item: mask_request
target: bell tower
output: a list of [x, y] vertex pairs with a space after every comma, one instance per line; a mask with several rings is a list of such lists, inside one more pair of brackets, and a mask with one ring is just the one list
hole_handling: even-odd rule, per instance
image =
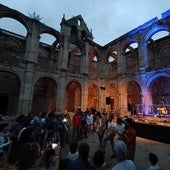
[[89, 30], [81, 15], [78, 15], [72, 18], [67, 20], [65, 19], [65, 15], [63, 15], [63, 16], [60, 26], [61, 24], [61, 34], [69, 37], [69, 41], [70, 39], [71, 43], [74, 43], [74, 41], [82, 41], [91, 40], [92, 42], [93, 38], [91, 30], [90, 32]]

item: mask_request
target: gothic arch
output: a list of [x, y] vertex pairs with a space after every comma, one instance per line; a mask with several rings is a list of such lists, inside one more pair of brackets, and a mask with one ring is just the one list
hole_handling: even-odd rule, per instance
[[57, 42], [56, 41], [62, 45], [63, 43], [62, 37], [60, 32], [57, 31], [49, 27], [45, 26], [43, 27], [42, 27], [40, 31], [40, 35], [44, 33], [50, 34], [51, 35], [55, 37], [56, 39], [57, 40], [53, 43]]
[[110, 88], [110, 90], [109, 91], [111, 92], [109, 92], [111, 101], [110, 102], [110, 110], [118, 110], [119, 108], [119, 91], [115, 84], [109, 84]]
[[150, 85], [149, 89], [150, 89], [153, 105], [153, 110], [155, 113], [158, 112], [158, 107], [164, 108], [165, 109], [161, 111], [163, 111], [162, 114], [166, 114], [169, 113], [170, 109], [169, 102], [170, 104], [170, 75], [169, 77], [167, 76], [159, 76], [154, 79]]
[[152, 29], [147, 32], [144, 38], [145, 39], [145, 43], [149, 42], [148, 41], [152, 36], [154, 34], [160, 31], [166, 31], [170, 32], [170, 30], [168, 26], [164, 25], [159, 25], [158, 27], [158, 25], [152, 28]]
[[1, 6], [2, 8], [2, 10], [0, 10], [0, 18], [6, 18], [4, 17], [11, 18], [18, 21], [19, 22], [23, 24], [27, 31], [28, 33], [29, 31], [29, 21], [30, 19], [24, 15], [19, 12], [15, 10], [9, 9], [11, 8], [6, 8], [5, 6]]
[[44, 111], [48, 113], [49, 113], [54, 110], [55, 110], [56, 106], [56, 100], [57, 86], [56, 81], [48, 77], [41, 77], [35, 82], [34, 87], [33, 97], [32, 108], [32, 112], [38, 113]]
[[97, 85], [95, 84], [91, 84], [90, 86], [89, 84], [88, 91], [88, 106], [86, 107], [96, 109], [98, 110], [99, 108], [99, 89]]
[[133, 102], [137, 107], [137, 105], [139, 106], [138, 109], [140, 113], [142, 101], [141, 96], [141, 88], [139, 84], [135, 81], [129, 81], [127, 84], [127, 99], [128, 103], [132, 104]]
[[69, 83], [66, 89], [66, 110], [69, 112], [73, 112], [80, 106], [81, 106], [82, 89], [82, 88], [80, 84], [81, 83], [75, 82], [77, 81], [73, 81]]
[[9, 115], [14, 115], [18, 114], [19, 102], [20, 91], [21, 85], [21, 81], [19, 77], [15, 74], [11, 72], [5, 71], [0, 71], [0, 114]]
[[170, 78], [170, 75], [166, 73], [162, 72], [160, 73], [155, 74], [150, 77], [149, 78], [146, 82], [146, 87], [149, 88], [153, 82], [155, 80], [159, 78], [160, 77], [166, 77]]

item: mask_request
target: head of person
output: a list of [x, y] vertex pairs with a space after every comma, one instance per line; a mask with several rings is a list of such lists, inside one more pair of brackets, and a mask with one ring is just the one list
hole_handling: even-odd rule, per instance
[[109, 117], [109, 121], [112, 121], [113, 119], [113, 115], [110, 115]]
[[122, 140], [115, 140], [114, 145], [114, 151], [115, 155], [118, 159], [118, 160], [122, 161], [120, 160], [126, 160], [127, 158], [127, 147], [124, 141]]
[[123, 121], [121, 117], [118, 117], [117, 120], [118, 125], [119, 124], [123, 123]]
[[38, 143], [36, 142], [32, 143], [26, 143], [21, 146], [19, 155], [18, 160], [18, 166], [17, 170], [27, 170], [33, 166], [39, 159], [41, 155], [40, 147]]
[[90, 149], [89, 145], [86, 143], [80, 143], [78, 149], [79, 156], [85, 161], [89, 160], [88, 159], [88, 157]]
[[104, 161], [104, 152], [103, 151], [99, 149], [99, 150], [96, 151], [93, 157], [93, 164], [97, 167], [101, 167], [103, 165]]
[[129, 118], [125, 119], [125, 122], [126, 128], [131, 127], [135, 126], [134, 125], [134, 123], [132, 119], [132, 118]]
[[158, 158], [154, 153], [150, 152], [149, 155], [149, 160], [151, 164], [152, 165], [156, 165], [157, 161], [158, 163]]
[[69, 148], [71, 153], [72, 154], [76, 153], [76, 152], [78, 148], [78, 142], [76, 141], [72, 141], [70, 144]]

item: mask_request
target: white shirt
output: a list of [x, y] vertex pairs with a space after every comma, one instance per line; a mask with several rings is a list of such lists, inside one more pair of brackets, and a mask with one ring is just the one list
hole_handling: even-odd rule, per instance
[[150, 165], [149, 170], [159, 170], [160, 169], [158, 164], [154, 165]]
[[75, 152], [73, 155], [70, 151], [67, 156], [68, 159], [73, 160], [77, 159], [79, 155], [78, 152]]
[[111, 170], [137, 170], [135, 164], [130, 160], [123, 160], [125, 161], [121, 161], [116, 164]]
[[89, 113], [86, 117], [86, 120], [88, 125], [93, 124], [93, 115], [91, 113], [89, 116]]
[[125, 129], [125, 124], [123, 123], [119, 124], [118, 123], [117, 128], [118, 134], [122, 135], [124, 133]]

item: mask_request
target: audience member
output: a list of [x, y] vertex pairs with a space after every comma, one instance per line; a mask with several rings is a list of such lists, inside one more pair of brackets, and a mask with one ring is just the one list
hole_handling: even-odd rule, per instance
[[99, 112], [97, 112], [97, 119], [96, 117], [97, 121], [96, 119], [97, 125], [96, 134], [97, 132], [98, 136], [100, 144], [100, 148], [102, 146], [102, 142], [106, 128], [106, 119], [104, 115]]
[[[58, 170], [59, 168], [59, 156], [58, 156], [60, 152], [61, 147], [59, 146], [58, 145], [55, 149], [55, 153], [56, 155], [55, 157], [55, 161], [54, 166], [50, 167], [49, 169], [44, 166], [44, 167], [39, 164], [42, 162], [43, 158], [41, 154], [41, 152], [40, 145], [36, 142], [32, 143], [26, 143], [23, 145], [22, 146], [20, 150], [19, 157], [16, 170], [49, 170]], [[52, 154], [51, 153], [45, 163], [48, 162], [49, 164], [49, 159], [54, 155]], [[46, 157], [47, 159], [47, 155], [43, 157]], [[46, 151], [45, 154], [47, 154]]]
[[113, 154], [111, 157], [112, 158], [116, 157], [114, 155], [114, 151], [113, 147], [114, 139], [116, 128], [116, 124], [113, 120], [113, 116], [110, 116], [108, 121], [107, 124], [107, 128], [105, 132], [106, 136], [103, 138], [102, 143], [102, 147], [101, 147], [105, 153], [106, 142], [109, 140], [112, 148]]
[[132, 119], [131, 118], [127, 118], [125, 121], [125, 132], [123, 138], [124, 136], [124, 140], [127, 146], [128, 151], [127, 156], [127, 158], [133, 161], [134, 161], [136, 146], [136, 129], [134, 128], [134, 124]]
[[150, 165], [148, 170], [160, 170], [158, 163], [158, 158], [154, 153], [150, 152], [149, 155], [149, 157]]
[[91, 170], [93, 169], [92, 165], [89, 161], [88, 159], [89, 157], [89, 151], [90, 149], [88, 144], [86, 143], [80, 143], [78, 150], [79, 155], [77, 159], [73, 160], [70, 161], [68, 166], [68, 170]]
[[124, 140], [124, 137], [123, 137], [125, 130], [125, 124], [121, 117], [118, 117], [117, 120], [117, 133], [116, 138]]
[[68, 159], [73, 160], [77, 159], [78, 157], [78, 142], [74, 141], [72, 141], [69, 147], [70, 150], [67, 156]]
[[104, 152], [100, 149], [98, 150], [94, 153], [93, 160], [93, 170], [102, 170], [103, 169], [105, 165], [104, 158]]
[[110, 170], [124, 170], [122, 169], [129, 170], [136, 170], [136, 167], [132, 160], [128, 160], [127, 157], [127, 147], [125, 143], [123, 142], [125, 141], [119, 140], [115, 140], [114, 145], [114, 152], [118, 160], [117, 164]]

